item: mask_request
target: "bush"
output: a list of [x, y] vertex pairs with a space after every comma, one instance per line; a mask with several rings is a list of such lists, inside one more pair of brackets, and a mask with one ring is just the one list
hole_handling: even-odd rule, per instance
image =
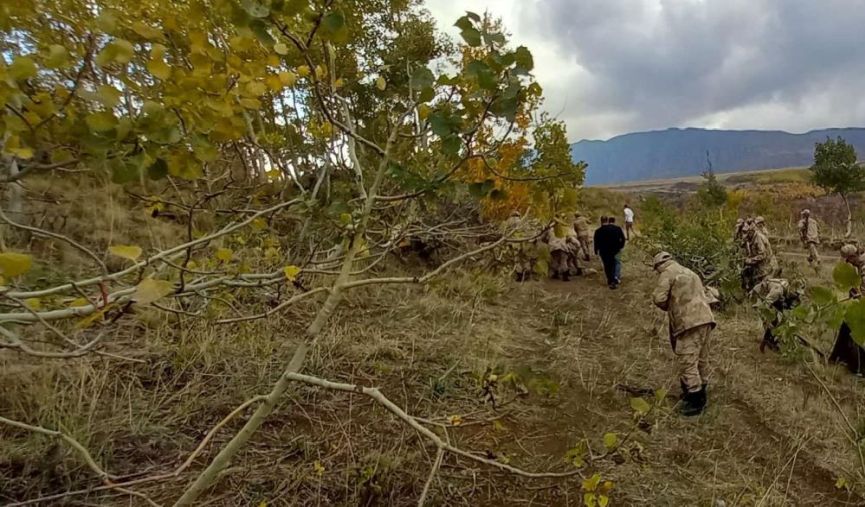
[[738, 284], [738, 270], [736, 266], [736, 253], [731, 240], [736, 214], [725, 208], [704, 206], [702, 199], [698, 198], [689, 203], [682, 212], [654, 197], [649, 197], [642, 203], [643, 228], [640, 240], [649, 253], [654, 254], [660, 251], [666, 251], [672, 254], [678, 262], [700, 274], [702, 278], [721, 288], [728, 295]]

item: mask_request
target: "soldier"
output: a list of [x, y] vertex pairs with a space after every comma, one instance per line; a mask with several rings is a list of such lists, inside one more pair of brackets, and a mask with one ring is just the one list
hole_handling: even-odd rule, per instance
[[798, 224], [800, 238], [804, 247], [808, 252], [808, 263], [814, 267], [820, 267], [820, 258], [817, 247], [819, 243], [819, 233], [817, 221], [811, 218], [811, 213], [809, 209], [803, 209], [800, 214], [801, 219]]
[[[853, 340], [851, 327], [844, 321], [839, 330], [836, 340], [829, 358], [829, 362], [839, 362], [845, 364], [850, 372], [856, 374], [865, 374], [865, 350]], [[854, 244], [846, 244], [841, 249], [841, 255], [844, 261], [856, 268], [861, 278], [860, 287], [851, 289], [850, 298], [859, 299], [865, 291], [865, 254], [862, 254]]]
[[582, 256], [584, 261], [589, 262], [591, 259], [591, 252], [592, 248], [591, 243], [590, 228], [588, 220], [579, 211], [575, 213], [573, 226], [580, 244]]
[[554, 279], [560, 279], [565, 282], [569, 281], [570, 273], [572, 266], [571, 258], [573, 247], [569, 237], [558, 237], [555, 233], [554, 227], [546, 230], [543, 236], [543, 240], [549, 247], [551, 258], [550, 266], [551, 276]]
[[759, 232], [761, 233], [768, 239], [770, 235], [767, 226], [766, 226], [764, 217], [758, 215], [754, 220], [754, 224]]
[[745, 235], [746, 239], [744, 265], [743, 272], [743, 288], [747, 291], [752, 290], [754, 286], [770, 276], [775, 275], [778, 270], [778, 264], [768, 240], [762, 233], [758, 231], [755, 224], [749, 223]]
[[[534, 261], [531, 254], [532, 246], [525, 242], [519, 242], [515, 243], [506, 243], [506, 256], [507, 262], [512, 262], [512, 271], [515, 281], [522, 282], [530, 280], [533, 271]], [[512, 234], [513, 239], [524, 240], [530, 238], [533, 234], [529, 223], [522, 219], [518, 211], [514, 211], [508, 219], [503, 223], [503, 234]]]
[[759, 301], [756, 306], [763, 305], [774, 314], [772, 320], [763, 318], [764, 334], [760, 347], [762, 353], [767, 346], [774, 351], [779, 350], [778, 340], [772, 332], [782, 323], [784, 311], [797, 307], [800, 301], [800, 296], [799, 292], [791, 289], [788, 280], [781, 278], [768, 278], [755, 285], [752, 293]]
[[698, 415], [705, 407], [707, 399], [706, 389], [708, 384], [709, 368], [710, 335], [716, 324], [707, 293], [698, 275], [689, 269], [677, 263], [668, 252], [661, 252], [653, 258], [654, 269], [660, 274], [657, 288], [653, 293], [653, 301], [656, 306], [668, 313], [671, 346], [678, 359], [680, 380], [683, 391], [681, 413], [686, 416]]

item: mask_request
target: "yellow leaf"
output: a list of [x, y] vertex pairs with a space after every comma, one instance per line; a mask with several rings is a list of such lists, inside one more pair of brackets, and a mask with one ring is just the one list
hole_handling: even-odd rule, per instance
[[452, 415], [447, 418], [448, 421], [450, 425], [454, 426], [458, 426], [462, 424], [463, 420], [461, 416], [459, 415]]
[[135, 302], [141, 305], [145, 305], [161, 299], [171, 293], [174, 289], [174, 284], [169, 281], [147, 278], [139, 283], [132, 297]]
[[97, 132], [103, 132], [108, 131], [115, 127], [117, 120], [111, 112], [104, 111], [90, 114], [86, 116], [85, 121], [88, 127]]
[[252, 228], [256, 230], [262, 230], [266, 228], [267, 226], [267, 221], [262, 218], [258, 218], [254, 219], [251, 224]]
[[82, 297], [80, 297], [75, 299], [70, 303], [70, 307], [81, 307], [86, 306], [90, 304], [88, 300]]
[[257, 97], [262, 95], [267, 92], [267, 86], [261, 82], [254, 81], [247, 84], [245, 88], [247, 93], [253, 96]]
[[171, 68], [160, 58], [154, 58], [149, 61], [147, 65], [147, 69], [152, 75], [158, 79], [162, 80], [166, 80], [170, 77], [171, 73]]
[[15, 80], [25, 80], [36, 76], [37, 72], [37, 67], [34, 61], [30, 57], [18, 55], [14, 58], [7, 70], [9, 76]]
[[638, 397], [630, 398], [630, 405], [637, 413], [641, 415], [645, 415], [652, 407], [643, 399]]
[[15, 277], [26, 273], [32, 268], [32, 258], [30, 255], [11, 252], [4, 253], [0, 253], [0, 274], [6, 277]]
[[584, 491], [593, 492], [596, 490], [601, 480], [601, 475], [596, 473], [591, 478], [582, 480], [582, 487]]
[[311, 73], [310, 69], [307, 65], [302, 65], [297, 68], [297, 75], [301, 77], [308, 77]]
[[278, 91], [282, 89], [284, 85], [280, 77], [276, 75], [270, 75], [265, 78], [265, 82], [270, 90], [274, 91]]
[[301, 271], [299, 267], [294, 265], [291, 265], [284, 267], [283, 272], [287, 280], [291, 282], [294, 282]]
[[297, 80], [297, 75], [292, 72], [284, 71], [286, 72], [280, 72], [278, 76], [280, 80], [284, 85], [289, 87], [294, 85]]
[[379, 76], [376, 80], [376, 86], [379, 90], [383, 91], [386, 89], [387, 85], [386, 81], [383, 77]]
[[109, 252], [114, 255], [120, 257], [133, 261], [135, 261], [141, 256], [142, 252], [141, 247], [134, 245], [115, 245], [109, 247]]
[[607, 507], [609, 504], [609, 499], [610, 498], [605, 495], [599, 495], [598, 498], [598, 503], [599, 507]]
[[146, 39], [156, 39], [161, 38], [162, 34], [160, 30], [149, 26], [141, 21], [136, 21], [131, 27], [133, 31], [142, 37]]
[[268, 55], [266, 61], [268, 65], [272, 67], [276, 67], [280, 65], [280, 60], [278, 56], [274, 55], [270, 54], [272, 55]]
[[313, 465], [314, 472], [319, 476], [323, 475], [325, 471], [325, 467], [322, 465], [320, 461], [316, 460]]
[[431, 111], [429, 106], [425, 104], [421, 104], [418, 108], [418, 116], [419, 116], [421, 120], [425, 120], [429, 115]]
[[268, 506], [268, 502], [265, 500], [263, 500], [259, 503], [258, 507], [266, 507]]
[[45, 65], [50, 68], [55, 69], [65, 68], [70, 62], [69, 54], [66, 48], [57, 44], [53, 44], [48, 47], [48, 52], [45, 58]]
[[83, 318], [76, 323], [76, 328], [83, 329], [87, 328], [94, 324], [97, 321], [102, 319], [107, 311], [111, 309], [115, 305], [112, 303], [102, 307], [102, 308], [87, 316]]
[[338, 89], [342, 88], [345, 84], [344, 80], [341, 78], [339, 78], [335, 80], [334, 85], [335, 88]]
[[24, 299], [24, 304], [30, 309], [36, 311], [40, 310], [42, 308], [41, 301], [39, 298], [29, 298], [25, 300]]
[[327, 75], [327, 69], [324, 65], [319, 65], [314, 68], [315, 75], [319, 80]]
[[618, 436], [614, 433], [606, 433], [603, 437], [603, 443], [606, 448], [610, 450], [614, 448], [618, 442]]
[[278, 54], [280, 55], [284, 55], [288, 54], [289, 50], [288, 46], [286, 44], [282, 43], [278, 43], [273, 46], [274, 51]]
[[108, 85], [100, 85], [97, 90], [97, 94], [101, 103], [107, 108], [112, 108], [118, 104], [121, 97], [121, 92], [112, 86]]
[[250, 98], [243, 98], [238, 101], [245, 109], [257, 110], [261, 108], [261, 103], [258, 99]]
[[223, 262], [228, 262], [232, 260], [233, 254], [232, 250], [225, 248], [218, 248], [214, 256], [219, 260]]
[[609, 481], [605, 481], [598, 487], [598, 492], [603, 495], [608, 495], [610, 491], [614, 488], [614, 484], [613, 482], [608, 480]]

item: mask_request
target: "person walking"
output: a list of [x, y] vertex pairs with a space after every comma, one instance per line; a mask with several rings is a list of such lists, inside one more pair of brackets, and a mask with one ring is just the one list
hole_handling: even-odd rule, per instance
[[820, 264], [820, 258], [817, 246], [820, 242], [817, 222], [811, 217], [811, 213], [809, 209], [803, 209], [800, 214], [800, 219], [798, 226], [801, 240], [803, 245], [808, 252], [808, 262], [812, 267], [819, 268]]
[[668, 314], [671, 346], [678, 359], [680, 383], [682, 387], [682, 403], [680, 409], [681, 415], [692, 416], [700, 414], [706, 406], [707, 396], [706, 390], [709, 378], [710, 335], [716, 324], [710, 305], [710, 298], [699, 276], [691, 270], [677, 263], [669, 252], [660, 252], [653, 259], [654, 270], [659, 273], [658, 284], [652, 295], [653, 303]]
[[575, 213], [574, 218], [573, 227], [576, 233], [580, 243], [582, 257], [584, 261], [589, 262], [591, 258], [591, 248], [590, 228], [588, 219], [579, 211]]
[[625, 204], [624, 209], [624, 218], [625, 226], [626, 240], [631, 241], [631, 236], [634, 232], [634, 211], [630, 208], [629, 204]]
[[611, 217], [601, 217], [601, 226], [594, 232], [594, 251], [601, 258], [609, 289], [617, 289], [621, 279], [621, 266], [619, 254], [624, 247], [626, 242], [625, 236], [621, 228], [615, 225], [615, 218]]

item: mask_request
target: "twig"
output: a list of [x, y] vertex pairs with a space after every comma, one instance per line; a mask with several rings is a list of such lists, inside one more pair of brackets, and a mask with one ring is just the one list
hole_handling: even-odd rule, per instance
[[109, 272], [103, 261], [92, 251], [83, 245], [64, 235], [45, 230], [40, 228], [22, 224], [15, 222], [9, 218], [0, 207], [0, 217], [4, 222], [13, 227], [31, 232], [39, 236], [48, 237], [62, 241], [68, 244], [82, 252], [92, 259], [100, 268], [105, 273]]
[[0, 416], [0, 423], [53, 437], [62, 439], [80, 454], [89, 468], [104, 481], [108, 482], [111, 479], [117, 479], [113, 476], [104, 471], [96, 462], [87, 450], [75, 439], [65, 434], [55, 430], [51, 430], [43, 427], [30, 425], [22, 422], [13, 420]]
[[425, 503], [428, 493], [435, 476], [439, 469], [443, 459], [444, 453], [445, 452], [443, 448], [439, 447], [437, 450], [436, 457], [418, 501], [418, 507], [422, 507]]

